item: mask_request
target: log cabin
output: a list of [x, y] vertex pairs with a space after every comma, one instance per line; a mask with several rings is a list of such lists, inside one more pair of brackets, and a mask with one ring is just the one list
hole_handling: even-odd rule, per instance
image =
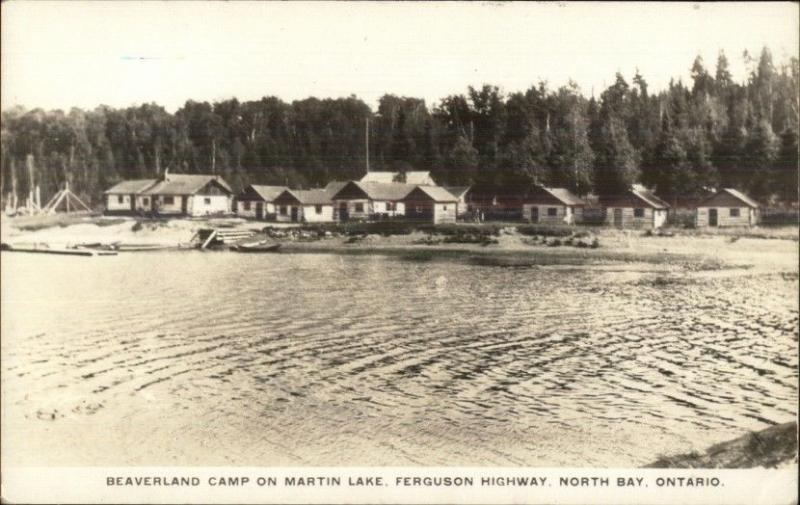
[[425, 221], [433, 224], [452, 223], [456, 222], [458, 199], [442, 187], [421, 185], [414, 188], [402, 201], [404, 205], [406, 218], [410, 220]]
[[695, 226], [700, 227], [709, 227], [756, 226], [760, 221], [760, 207], [758, 203], [748, 196], [732, 188], [722, 188], [716, 193], [698, 205], [695, 214]]
[[276, 211], [274, 203], [275, 198], [289, 188], [282, 186], [254, 185], [248, 185], [236, 198], [236, 214], [241, 217], [249, 218], [253, 218], [258, 220], [274, 218]]
[[522, 198], [522, 214], [523, 220], [533, 223], [560, 224], [574, 224], [582, 221], [585, 202], [565, 188], [555, 188], [538, 186]]
[[643, 186], [635, 184], [627, 191], [621, 194], [601, 197], [601, 202], [605, 212], [605, 224], [620, 228], [649, 229], [659, 228], [666, 223], [669, 205]]

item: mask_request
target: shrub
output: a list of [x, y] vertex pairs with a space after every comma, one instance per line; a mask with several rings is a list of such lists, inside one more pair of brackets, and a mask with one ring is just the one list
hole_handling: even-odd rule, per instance
[[528, 236], [537, 235], [556, 237], [564, 237], [572, 235], [574, 231], [570, 228], [565, 226], [545, 225], [539, 224], [528, 224], [524, 225], [518, 225], [516, 229], [518, 233]]

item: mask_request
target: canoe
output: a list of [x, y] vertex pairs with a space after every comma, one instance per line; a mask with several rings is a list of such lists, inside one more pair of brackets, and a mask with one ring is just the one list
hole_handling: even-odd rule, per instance
[[231, 246], [231, 249], [237, 252], [252, 253], [264, 253], [277, 251], [280, 247], [281, 243], [273, 243], [262, 241], [263, 242], [248, 243], [244, 243]]

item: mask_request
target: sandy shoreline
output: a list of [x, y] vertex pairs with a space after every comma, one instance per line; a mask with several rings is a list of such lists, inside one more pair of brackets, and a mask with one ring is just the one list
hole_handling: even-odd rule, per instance
[[3, 242], [15, 244], [45, 243], [59, 246], [95, 242], [176, 246], [188, 243], [199, 228], [219, 228], [252, 231], [255, 235], [264, 237], [264, 229], [268, 228], [279, 237], [272, 239], [282, 244], [281, 251], [285, 253], [317, 253], [397, 255], [422, 261], [455, 259], [475, 261], [488, 260], [483, 264], [500, 266], [619, 265], [644, 265], [661, 270], [705, 272], [729, 269], [753, 272], [796, 273], [798, 261], [798, 232], [796, 228], [776, 228], [740, 230], [668, 230], [665, 236], [651, 235], [639, 230], [623, 230], [575, 227], [569, 229], [575, 234], [582, 234], [584, 245], [595, 239], [598, 245], [594, 248], [563, 244], [554, 247], [555, 237], [524, 236], [517, 232], [513, 223], [503, 225], [490, 244], [458, 243], [458, 239], [449, 241], [434, 231], [416, 231], [403, 235], [347, 235], [330, 226], [334, 233], [291, 232], [297, 225], [268, 223], [237, 218], [148, 220], [113, 217], [88, 217], [75, 219], [63, 219], [37, 226], [19, 220], [3, 219], [0, 237]]

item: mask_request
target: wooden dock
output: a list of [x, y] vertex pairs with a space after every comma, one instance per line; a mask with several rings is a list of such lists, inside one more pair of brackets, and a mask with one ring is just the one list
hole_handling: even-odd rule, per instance
[[196, 233], [192, 241], [198, 239], [199, 249], [206, 249], [210, 247], [233, 244], [243, 240], [252, 238], [258, 233], [253, 230], [236, 230], [226, 229], [202, 228]]

